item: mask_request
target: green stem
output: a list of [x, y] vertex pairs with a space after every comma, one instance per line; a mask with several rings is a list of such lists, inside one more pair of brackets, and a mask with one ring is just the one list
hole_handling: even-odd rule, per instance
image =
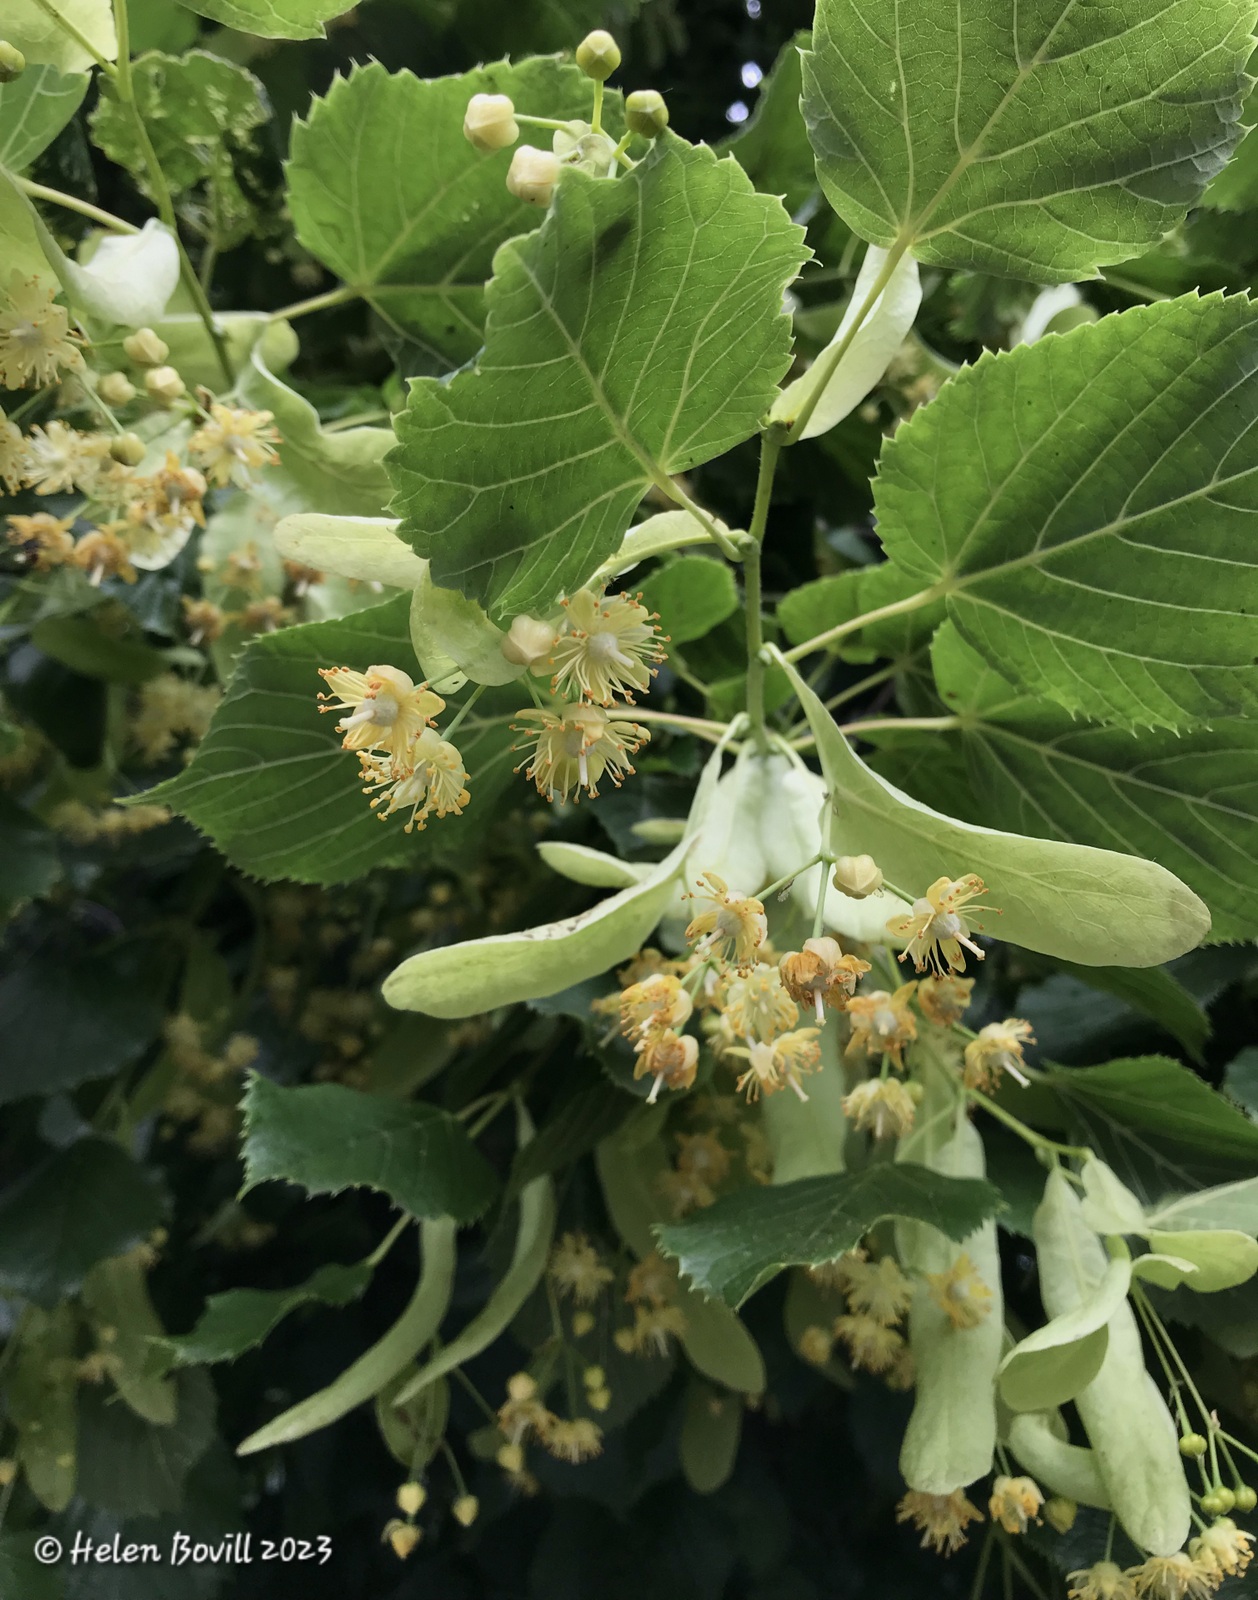
[[79, 214], [114, 232], [133, 235], [140, 231], [137, 227], [75, 196], [21, 177], [11, 180], [30, 198], [43, 200]]
[[926, 731], [946, 731], [963, 726], [961, 717], [946, 715], [938, 717], [914, 718], [886, 718], [866, 719], [842, 725], [841, 731], [848, 737], [858, 737], [865, 732], [907, 729]]
[[593, 108], [591, 123], [591, 131], [596, 134], [602, 133], [602, 115], [605, 91], [605, 85], [603, 81], [595, 81], [594, 88]]
[[742, 550], [716, 524], [714, 520], [699, 506], [665, 473], [661, 471], [652, 475], [652, 480], [660, 490], [677, 504], [690, 513], [729, 560], [737, 562], [742, 559]]
[[1018, 1118], [977, 1089], [967, 1088], [965, 1092], [968, 1099], [981, 1107], [1034, 1148], [1058, 1156], [1082, 1159], [1092, 1153], [1083, 1148], [1067, 1146], [1052, 1140], [1030, 1128]]
[[[113, 63], [103, 56], [83, 33], [51, 4], [49, 0], [34, 0], [40, 9], [90, 56], [101, 70], [112, 78], [116, 76], [116, 69]], [[120, 55], [122, 50], [122, 30], [118, 29]]]
[[[811, 937], [815, 939], [821, 936], [824, 928], [825, 908], [832, 862], [828, 855], [823, 855], [821, 859], [822, 865], [819, 877], [818, 891], [815, 903]], [[829, 830], [827, 825], [827, 838]]]
[[801, 409], [791, 423], [784, 442], [795, 444], [802, 436], [829, 382], [885, 290], [911, 242], [906, 238], [897, 241], [888, 252], [886, 261], [842, 340], [821, 354], [810, 376], [820, 368], [822, 374], [819, 381], [815, 381]]
[[917, 611], [939, 599], [947, 592], [946, 586], [941, 582], [904, 599], [876, 609], [838, 625], [783, 653], [784, 659], [792, 663], [818, 650], [829, 647], [840, 639], [873, 623]]
[[337, 288], [289, 305], [270, 314], [270, 321], [291, 320], [321, 310], [337, 307], [351, 302], [361, 297], [361, 291], [349, 285], [342, 285]]
[[127, 0], [113, 0], [118, 46], [118, 62], [113, 84], [119, 101], [127, 108], [140, 148], [149, 183], [160, 218], [175, 239], [179, 253], [181, 276], [213, 346], [226, 383], [230, 387], [235, 380], [225, 343], [218, 329], [205, 291], [180, 237], [172, 193], [144, 120], [135, 99], [131, 67]]
[[485, 685], [479, 683], [460, 708], [447, 728], [441, 731], [441, 737], [445, 740], [450, 740], [468, 714], [474, 707], [485, 691]]
[[792, 872], [780, 878], [765, 888], [759, 890], [754, 897], [762, 902], [774, 894], [786, 888], [797, 878], [821, 860], [821, 855], [817, 854]]
[[995, 1543], [996, 1525], [990, 1524], [982, 1548], [971, 1594], [970, 1600], [981, 1600], [986, 1585], [986, 1577]]
[[775, 475], [785, 436], [781, 428], [772, 425], [762, 433], [758, 478], [744, 566], [746, 608], [747, 674], [747, 708], [755, 741], [762, 753], [767, 749], [764, 696], [765, 667], [761, 655], [764, 645], [761, 579], [761, 555], [767, 524]]
[[91, 406], [102, 415], [113, 432], [121, 436], [125, 431], [110, 407], [89, 383], [85, 381], [81, 386]]
[[677, 714], [645, 710], [633, 706], [631, 714], [634, 719], [650, 724], [655, 724], [698, 736], [719, 745], [726, 737], [729, 725], [714, 721]]
[[396, 1241], [414, 1219], [409, 1213], [405, 1213], [398, 1219], [385, 1237], [366, 1259], [365, 1264], [372, 1269], [376, 1268], [385, 1258]]
[[338, 418], [324, 425], [322, 431], [326, 434], [342, 432], [359, 427], [372, 425], [391, 420], [392, 414], [388, 409], [382, 408], [378, 410], [360, 413], [346, 417]]
[[456, 1366], [451, 1370], [451, 1374], [461, 1385], [493, 1426], [498, 1427], [498, 1417], [496, 1411], [492, 1408], [472, 1381], [466, 1375], [461, 1368]]

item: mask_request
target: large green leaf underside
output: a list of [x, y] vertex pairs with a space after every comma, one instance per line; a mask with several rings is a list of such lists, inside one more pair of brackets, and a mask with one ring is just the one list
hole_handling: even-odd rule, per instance
[[323, 24], [349, 10], [344, 0], [177, 0], [180, 4], [200, 15], [241, 32], [277, 39], [304, 39], [323, 37], [325, 30]]
[[0, 164], [12, 172], [22, 172], [48, 147], [74, 115], [86, 95], [89, 79], [86, 73], [61, 73], [55, 67], [31, 65], [16, 80], [0, 86]]
[[1133, 732], [1081, 723], [1051, 704], [1020, 695], [945, 625], [933, 647], [936, 682], [945, 702], [963, 718], [959, 736], [985, 823], [1015, 831], [1126, 852], [1159, 862], [1190, 886], [1210, 907], [1214, 940], [1247, 942], [1258, 935], [1258, 725], [1236, 717], [1179, 733], [1160, 731]]
[[647, 486], [727, 451], [754, 432], [789, 361], [790, 334], [781, 296], [803, 260], [802, 235], [775, 198], [757, 194], [737, 163], [668, 135], [634, 170], [613, 181], [567, 170], [543, 227], [499, 250], [489, 288], [485, 349], [475, 367], [447, 383], [419, 380], [397, 425], [400, 443], [389, 459], [403, 535], [431, 562], [434, 581], [475, 597], [500, 617], [547, 609], [561, 591], [575, 589], [616, 549]]
[[835, 209], [856, 232], [883, 248], [903, 240], [922, 261], [1047, 282], [1068, 282], [1145, 250], [1181, 219], [1237, 143], [1257, 8], [1252, 0], [959, 0], [819, 0], [812, 50], [804, 55], [804, 110], [823, 188]]
[[[316, 669], [341, 664], [362, 672], [378, 662], [418, 675], [409, 637], [409, 595], [345, 618], [286, 629], [251, 643], [241, 655], [227, 694], [189, 768], [151, 792], [202, 830], [237, 867], [264, 879], [288, 878], [325, 884], [350, 881], [376, 866], [412, 863], [430, 849], [452, 848], [484, 825], [470, 807], [462, 818], [448, 817], [419, 834], [404, 835], [401, 817], [381, 823], [367, 805], [356, 759], [342, 749], [335, 716], [321, 716], [315, 698], [322, 686]], [[502, 725], [483, 726], [473, 717], [462, 727], [457, 741], [466, 763], [474, 806], [486, 806], [510, 775], [510, 732]]]
[[1009, 680], [1095, 721], [1175, 729], [1244, 710], [1255, 703], [1258, 634], [1258, 309], [1246, 297], [1187, 297], [1133, 310], [966, 368], [883, 452], [875, 498], [886, 550], [902, 569], [943, 592], [960, 633]]
[[289, 1181], [316, 1193], [336, 1193], [351, 1187], [369, 1187], [383, 1192], [415, 1217], [449, 1216], [466, 1223], [483, 1213], [498, 1186], [493, 1171], [453, 1115], [433, 1106], [370, 1095], [332, 1083], [285, 1088], [257, 1075], [250, 1080], [243, 1102], [245, 1190], [274, 1178]]
[[661, 1249], [678, 1259], [682, 1270], [700, 1288], [736, 1306], [788, 1265], [821, 1266], [851, 1249], [882, 1219], [901, 1216], [929, 1223], [959, 1242], [1003, 1206], [998, 1190], [985, 1180], [950, 1177], [910, 1163], [881, 1163], [855, 1173], [806, 1178], [778, 1186], [739, 1191], [684, 1220], [657, 1229]]
[[[550, 58], [532, 58], [515, 65], [503, 61], [456, 76], [422, 81], [406, 70], [392, 75], [377, 63], [355, 69], [314, 103], [308, 120], [295, 122], [287, 171], [290, 209], [299, 239], [321, 262], [361, 294], [397, 337], [408, 342], [408, 371], [442, 372], [466, 362], [482, 345], [484, 286], [500, 243], [537, 225], [538, 211], [509, 194], [504, 183], [512, 152], [478, 153], [459, 132], [468, 101], [476, 93], [506, 93], [521, 112], [563, 119], [590, 117], [592, 86], [575, 65]], [[608, 96], [610, 126], [619, 126], [619, 95]]]

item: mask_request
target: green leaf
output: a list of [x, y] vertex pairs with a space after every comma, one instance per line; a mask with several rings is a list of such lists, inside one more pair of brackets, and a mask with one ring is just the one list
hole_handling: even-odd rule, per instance
[[699, 1379], [692, 1379], [687, 1386], [678, 1449], [683, 1475], [690, 1488], [700, 1494], [712, 1494], [728, 1481], [736, 1464], [744, 1408], [741, 1396], [716, 1387]]
[[[460, 133], [467, 102], [476, 93], [507, 94], [521, 112], [563, 120], [590, 116], [591, 85], [574, 65], [551, 58], [531, 58], [513, 65], [505, 60], [456, 76], [421, 81], [408, 71], [392, 74], [377, 63], [356, 67], [313, 104], [308, 120], [295, 122], [287, 172], [289, 204], [298, 238], [306, 248], [364, 298], [393, 334], [409, 342], [416, 361], [407, 371], [443, 372], [468, 360], [482, 345], [485, 285], [498, 245], [536, 225], [537, 210], [511, 196], [504, 183], [512, 152], [478, 153]], [[619, 126], [618, 94], [607, 97], [612, 126]]]
[[143, 1241], [162, 1219], [164, 1208], [155, 1180], [113, 1141], [89, 1136], [55, 1153], [0, 1195], [0, 1281], [6, 1293], [19, 1294], [49, 1308], [80, 1287], [96, 1261], [124, 1253]]
[[1240, 142], [1227, 165], [1211, 182], [1202, 198], [1202, 204], [1226, 212], [1244, 212], [1258, 205], [1258, 134], [1252, 126], [1254, 119], [1254, 103], [1252, 97], [1246, 109], [1245, 121], [1251, 125], [1250, 130]]
[[1212, 1293], [1236, 1287], [1246, 1282], [1258, 1272], [1258, 1241], [1244, 1232], [1229, 1230], [1197, 1230], [1189, 1232], [1150, 1232], [1148, 1238], [1151, 1254], [1137, 1258], [1134, 1268], [1137, 1275], [1165, 1289], [1174, 1289], [1181, 1284], [1198, 1293]]
[[90, 77], [84, 72], [59, 72], [55, 66], [31, 64], [16, 80], [0, 86], [0, 165], [15, 173], [21, 173], [47, 148], [76, 113], [87, 92]]
[[1224, 1089], [1244, 1107], [1251, 1117], [1258, 1117], [1258, 1047], [1250, 1046], [1242, 1050], [1227, 1066], [1224, 1077]]
[[[0, 921], [9, 916], [22, 904], [47, 892], [61, 876], [61, 866], [56, 836], [33, 815], [6, 795], [0, 795]], [[0, 1016], [3, 1012], [4, 980], [0, 978]], [[4, 1073], [0, 1071], [0, 1098], [3, 1094]]]
[[168, 1427], [176, 1418], [176, 1389], [162, 1369], [165, 1364], [155, 1344], [166, 1332], [147, 1293], [146, 1268], [136, 1253], [100, 1261], [86, 1277], [82, 1292], [83, 1303], [94, 1329], [98, 1346], [108, 1352], [110, 1375], [117, 1390], [133, 1413], [152, 1423]]
[[117, 1405], [96, 1386], [84, 1386], [80, 1400], [78, 1493], [90, 1505], [129, 1516], [147, 1516], [181, 1509], [186, 1476], [215, 1439], [215, 1394], [209, 1375], [198, 1370], [178, 1373], [176, 1421], [168, 1427], [148, 1423], [123, 1406]]
[[692, 554], [669, 561], [645, 580], [640, 588], [643, 604], [660, 615], [662, 629], [673, 643], [681, 644], [701, 638], [739, 609], [740, 602], [732, 570], [720, 560]]
[[267, 38], [288, 39], [309, 39], [324, 37], [324, 23], [341, 15], [348, 9], [342, 0], [178, 0], [179, 4], [226, 27]]
[[1249, 1178], [1172, 1198], [1161, 1203], [1148, 1216], [1149, 1227], [1176, 1230], [1237, 1230], [1252, 1236], [1258, 1236], [1258, 1178]]
[[1253, 705], [1258, 634], [1258, 563], [1253, 559], [1250, 521], [1258, 475], [1258, 438], [1250, 427], [1251, 397], [1258, 392], [1258, 310], [1247, 298], [1214, 296], [1147, 305], [965, 367], [930, 406], [922, 407], [882, 453], [875, 498], [882, 542], [901, 569], [942, 595], [961, 634], [1007, 679], [1095, 721], [1179, 729]]
[[[1248, 845], [1258, 818], [1258, 734], [1248, 719], [1230, 718], [1177, 733], [1147, 730], [1137, 733], [1081, 723], [1051, 704], [1026, 697], [1010, 686], [949, 625], [937, 637], [932, 651], [937, 685], [944, 700], [961, 718], [960, 740], [985, 822], [1099, 847], [1117, 848], [1161, 862], [1199, 894], [1211, 910], [1214, 940], [1242, 940], [1258, 936], [1258, 873]], [[1201, 1019], [1162, 987], [1162, 995], [1122, 992], [1120, 997], [1152, 1014], [1196, 1053], [1204, 1042]]]
[[[631, 527], [625, 535], [620, 546], [595, 572], [591, 582], [609, 581], [629, 571], [646, 560], [691, 545], [709, 545], [713, 542], [707, 528], [689, 511], [676, 510], [656, 513]], [[711, 521], [722, 534], [729, 534], [728, 526], [717, 517]]]
[[936, 1227], [961, 1241], [1002, 1206], [996, 1187], [982, 1180], [951, 1178], [909, 1163], [883, 1163], [852, 1173], [806, 1179], [766, 1189], [749, 1189], [725, 1196], [707, 1209], [656, 1230], [662, 1251], [678, 1259], [682, 1271], [700, 1288], [736, 1307], [788, 1265], [822, 1266], [854, 1247], [872, 1227], [888, 1217], [912, 1217]]
[[326, 573], [330, 573], [360, 581], [410, 589], [416, 586], [428, 567], [396, 534], [397, 523], [391, 519], [325, 515], [314, 511], [287, 516], [277, 524], [274, 534], [275, 547], [284, 558]]
[[1151, 1056], [1114, 1061], [1090, 1068], [1052, 1068], [1048, 1082], [1088, 1129], [1094, 1116], [1115, 1127], [1117, 1138], [1138, 1142], [1142, 1134], [1151, 1134], [1183, 1149], [1201, 1149], [1217, 1160], [1253, 1164], [1258, 1158], [1258, 1127], [1189, 1069], [1166, 1057]]
[[760, 88], [753, 116], [720, 146], [721, 154], [732, 154], [762, 192], [779, 195], [793, 217], [816, 192], [817, 184], [813, 153], [801, 112], [802, 74], [801, 51], [807, 48], [811, 35], [801, 31], [785, 44]]
[[242, 653], [228, 691], [188, 769], [147, 793], [145, 799], [164, 802], [203, 830], [236, 866], [260, 877], [334, 884], [354, 879], [376, 865], [408, 863], [480, 835], [486, 811], [510, 775], [510, 731], [500, 725], [465, 724], [457, 741], [467, 766], [473, 803], [461, 818], [449, 817], [417, 836], [404, 834], [401, 818], [382, 825], [364, 799], [358, 763], [342, 746], [331, 718], [318, 715], [319, 666], [343, 665], [363, 671], [380, 662], [418, 675], [407, 626], [409, 595], [340, 620], [289, 628], [253, 641]]
[[563, 840], [543, 840], [537, 846], [538, 854], [551, 870], [573, 882], [592, 887], [621, 889], [634, 886], [650, 873], [650, 863], [626, 862], [619, 858], [593, 848]]
[[1080, 5], [1074, 0], [1039, 0], [1021, 7], [1008, 1], [941, 9], [936, 0], [819, 0], [812, 51], [805, 53], [803, 107], [823, 189], [837, 212], [857, 233], [885, 249], [901, 241], [928, 263], [1047, 282], [1068, 282], [1091, 276], [1096, 265], [1126, 260], [1157, 241], [1184, 216], [1237, 141], [1256, 11], [1250, 0], [1177, 0], [1155, 11], [1139, 0]]
[[788, 669], [814, 736], [835, 809], [833, 843], [843, 853], [873, 855], [893, 883], [924, 887], [942, 873], [977, 872], [988, 885], [999, 917], [976, 908], [972, 921], [978, 929], [1027, 948], [1089, 965], [1157, 966], [1197, 946], [1210, 927], [1206, 909], [1178, 879], [1154, 863], [1078, 845], [1033, 840], [948, 819], [893, 787], [860, 761], [819, 699], [792, 668]]
[[406, 959], [385, 979], [382, 992], [387, 1003], [401, 1010], [416, 1010], [444, 1018], [472, 1016], [520, 1001], [548, 997], [605, 972], [640, 949], [674, 898], [675, 886], [716, 787], [721, 758], [717, 751], [709, 760], [693, 804], [687, 832], [681, 843], [640, 881], [585, 911], [543, 926], [429, 949]]
[[456, 1260], [456, 1226], [452, 1218], [442, 1217], [421, 1223], [422, 1271], [410, 1300], [395, 1324], [334, 1382], [281, 1414], [242, 1442], [236, 1454], [247, 1455], [298, 1439], [329, 1425], [390, 1386], [428, 1342], [437, 1334], [450, 1303]]
[[[921, 584], [889, 561], [816, 579], [788, 593], [779, 604], [777, 617], [790, 644], [801, 645], [830, 629], [885, 606], [907, 599], [920, 591]], [[942, 599], [901, 616], [873, 623], [845, 636], [833, 649], [845, 659], [868, 662], [880, 655], [905, 656], [928, 644], [946, 615]]]
[[169, 669], [161, 653], [144, 643], [138, 632], [121, 636], [107, 630], [91, 612], [75, 615], [49, 616], [36, 623], [31, 632], [31, 642], [46, 655], [87, 676], [128, 685], [138, 685]]
[[[34, 0], [6, 0], [3, 23], [5, 39], [21, 51], [30, 65], [41, 64], [54, 66], [63, 73], [84, 72], [95, 63], [96, 57], [74, 38]], [[62, 0], [54, 9], [105, 59], [113, 61], [118, 53], [111, 0]]]
[[163, 1340], [177, 1365], [206, 1364], [235, 1359], [243, 1352], [261, 1343], [283, 1319], [300, 1306], [314, 1303], [342, 1307], [358, 1298], [371, 1280], [373, 1270], [365, 1261], [346, 1265], [328, 1264], [319, 1268], [304, 1283], [285, 1290], [237, 1289], [210, 1296], [196, 1325], [188, 1334]]
[[1112, 1260], [1098, 1285], [1077, 1308], [1053, 1319], [1019, 1342], [1003, 1359], [997, 1375], [1002, 1400], [1015, 1412], [1041, 1411], [1070, 1402], [1096, 1377], [1104, 1361], [1108, 1345], [1108, 1324], [1116, 1308], [1125, 1300], [1131, 1283], [1132, 1265], [1129, 1259]]
[[[210, 194], [199, 218], [219, 249], [231, 248], [249, 236], [255, 221], [255, 204], [242, 184], [237, 167], [257, 159], [258, 129], [268, 121], [268, 107], [261, 81], [241, 66], [199, 49], [180, 56], [150, 50], [131, 64], [134, 100], [172, 193], [181, 197], [206, 184]], [[146, 166], [145, 153], [133, 115], [106, 80], [101, 83], [101, 98], [90, 122], [93, 139], [110, 159], [125, 169], [150, 199], [154, 198]]]
[[1157, 1021], [1199, 1062], [1211, 1029], [1210, 1019], [1205, 1010], [1169, 970], [1158, 968], [1131, 969], [1079, 967], [1072, 963], [1061, 962], [1062, 970], [1104, 993], [1111, 994]]
[[412, 385], [407, 409], [396, 421], [400, 444], [389, 460], [404, 537], [432, 560], [434, 581], [475, 596], [497, 617], [545, 612], [562, 591], [576, 589], [615, 551], [646, 488], [722, 454], [754, 432], [789, 361], [789, 326], [780, 297], [803, 260], [802, 236], [776, 200], [756, 194], [736, 163], [666, 134], [635, 169], [612, 181], [567, 169], [541, 229], [500, 248], [489, 288], [485, 348], [475, 367], [442, 384], [425, 378]]
[[15, 1369], [6, 1387], [6, 1407], [18, 1434], [16, 1453], [33, 1495], [51, 1511], [63, 1511], [75, 1491], [77, 1436], [77, 1321], [72, 1305], [63, 1303], [50, 1311], [30, 1308], [14, 1335]]
[[254, 1074], [243, 1099], [245, 1191], [273, 1178], [296, 1183], [311, 1193], [336, 1193], [351, 1187], [367, 1187], [386, 1193], [396, 1204], [419, 1218], [449, 1215], [464, 1223], [484, 1213], [497, 1188], [494, 1173], [454, 1116], [433, 1106], [368, 1095], [334, 1083], [285, 1088]]

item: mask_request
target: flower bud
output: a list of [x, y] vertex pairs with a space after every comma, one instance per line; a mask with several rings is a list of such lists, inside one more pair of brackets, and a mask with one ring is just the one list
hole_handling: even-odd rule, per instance
[[0, 1487], [6, 1487], [13, 1482], [17, 1474], [17, 1464], [15, 1460], [9, 1457], [0, 1458]]
[[395, 1519], [386, 1526], [384, 1535], [398, 1559], [405, 1560], [420, 1542], [422, 1537], [421, 1531], [410, 1524]]
[[97, 391], [101, 398], [110, 406], [125, 406], [135, 399], [137, 390], [125, 373], [116, 371], [104, 375], [98, 383]]
[[560, 160], [553, 152], [540, 150], [528, 145], [521, 145], [515, 150], [506, 180], [509, 192], [526, 203], [541, 206], [549, 205], [560, 170]]
[[533, 669], [539, 661], [549, 670], [549, 659], [557, 640], [557, 631], [552, 625], [522, 613], [513, 619], [509, 630], [501, 645], [502, 654], [508, 661]]
[[396, 1502], [400, 1510], [408, 1517], [414, 1517], [423, 1506], [427, 1498], [426, 1490], [417, 1481], [411, 1480], [402, 1484], [397, 1491]]
[[519, 126], [515, 119], [513, 102], [507, 95], [475, 94], [468, 103], [463, 126], [464, 135], [476, 149], [486, 152], [498, 151], [515, 143], [519, 136]]
[[1221, 1486], [1214, 1491], [1214, 1496], [1219, 1512], [1224, 1515], [1230, 1513], [1236, 1507], [1236, 1496], [1231, 1489]]
[[603, 83], [614, 73], [621, 63], [621, 52], [610, 32], [602, 29], [596, 29], [589, 33], [576, 49], [576, 63], [587, 76], [597, 82]]
[[454, 1518], [464, 1527], [470, 1527], [477, 1517], [479, 1512], [479, 1502], [476, 1496], [469, 1494], [464, 1494], [454, 1501], [451, 1508]]
[[137, 467], [144, 458], [147, 448], [143, 440], [135, 433], [129, 432], [114, 437], [110, 442], [109, 454], [115, 462], [128, 467]]
[[140, 329], [126, 337], [123, 342], [123, 349], [129, 359], [139, 365], [155, 367], [161, 366], [169, 357], [169, 347], [152, 329], [147, 327]]
[[20, 76], [26, 67], [26, 58], [18, 48], [6, 40], [0, 40], [0, 84], [12, 82]]
[[1250, 1485], [1240, 1484], [1235, 1491], [1235, 1509], [1243, 1513], [1252, 1512], [1258, 1505], [1258, 1493]]
[[1204, 1456], [1208, 1447], [1206, 1439], [1198, 1433], [1192, 1433], [1181, 1437], [1179, 1441], [1179, 1453], [1186, 1458], [1192, 1459]]
[[864, 854], [857, 856], [844, 856], [837, 859], [834, 865], [833, 884], [838, 891], [854, 899], [864, 899], [877, 892], [883, 885], [883, 874], [871, 856]]
[[626, 123], [631, 132], [650, 138], [655, 138], [665, 130], [669, 122], [669, 113], [663, 96], [655, 90], [639, 90], [631, 92], [625, 101]]
[[1076, 1502], [1064, 1497], [1056, 1496], [1048, 1500], [1043, 1507], [1044, 1518], [1056, 1532], [1063, 1535], [1071, 1530], [1077, 1518], [1078, 1506]]
[[592, 1331], [596, 1324], [596, 1320], [590, 1312], [583, 1310], [578, 1310], [572, 1316], [572, 1332], [575, 1338], [583, 1337]]
[[1201, 1509], [1208, 1515], [1213, 1516], [1220, 1514], [1223, 1508], [1220, 1492], [1217, 1488], [1203, 1495], [1200, 1502]]
[[522, 1471], [524, 1466], [524, 1452], [520, 1444], [506, 1443], [496, 1452], [496, 1462], [505, 1471], [511, 1473], [518, 1473]]
[[159, 366], [148, 371], [145, 376], [145, 387], [150, 397], [168, 404], [175, 402], [186, 393], [186, 386], [181, 376], [172, 366]]

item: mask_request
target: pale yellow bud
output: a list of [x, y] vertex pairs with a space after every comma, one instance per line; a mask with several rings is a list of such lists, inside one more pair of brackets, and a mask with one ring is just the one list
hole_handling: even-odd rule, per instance
[[464, 135], [475, 148], [484, 152], [493, 152], [506, 148], [515, 143], [519, 136], [519, 126], [515, 119], [513, 102], [506, 94], [475, 94], [468, 103], [463, 126]]
[[145, 376], [145, 387], [151, 397], [168, 404], [177, 401], [186, 393], [186, 384], [177, 371], [171, 366], [159, 366], [148, 371]]
[[0, 1458], [0, 1487], [7, 1487], [15, 1479], [17, 1472], [17, 1462], [11, 1458]]
[[587, 1402], [591, 1409], [600, 1413], [604, 1412], [609, 1408], [611, 1401], [611, 1392], [606, 1386], [594, 1389], [588, 1390], [586, 1396]]
[[143, 440], [135, 433], [129, 432], [111, 438], [109, 449], [110, 456], [117, 463], [130, 467], [138, 466], [146, 454], [146, 447]]
[[26, 59], [22, 51], [8, 41], [4, 40], [0, 42], [0, 84], [13, 82], [22, 74], [26, 66]]
[[560, 170], [560, 160], [553, 152], [540, 150], [528, 145], [520, 145], [514, 153], [507, 177], [507, 188], [515, 197], [529, 204], [540, 206], [549, 205]]
[[123, 349], [129, 359], [139, 365], [157, 367], [165, 363], [169, 355], [169, 347], [152, 329], [147, 327], [138, 330], [125, 338], [123, 342]]
[[583, 1383], [587, 1389], [597, 1389], [605, 1386], [606, 1380], [604, 1369], [600, 1366], [595, 1365], [585, 1368], [583, 1375]]
[[501, 646], [502, 655], [510, 662], [532, 669], [541, 663], [544, 671], [549, 671], [549, 660], [558, 638], [557, 630], [553, 625], [525, 614], [514, 618]]
[[125, 373], [116, 371], [104, 375], [99, 382], [97, 391], [106, 404], [113, 406], [125, 406], [135, 399], [137, 390]]
[[1071, 1530], [1077, 1517], [1078, 1507], [1076, 1502], [1064, 1497], [1057, 1496], [1049, 1499], [1043, 1506], [1044, 1518], [1057, 1533], [1064, 1534]]
[[405, 1560], [422, 1540], [421, 1531], [412, 1525], [395, 1519], [387, 1525], [384, 1536], [390, 1544], [396, 1556], [401, 1560]]
[[861, 900], [877, 892], [883, 885], [883, 874], [871, 856], [864, 855], [839, 857], [835, 862], [833, 880], [834, 887], [849, 897]]
[[595, 1326], [595, 1318], [591, 1312], [584, 1310], [578, 1310], [573, 1315], [571, 1324], [573, 1336], [577, 1338], [582, 1338], [593, 1330]]
[[655, 138], [665, 130], [669, 122], [668, 108], [661, 94], [654, 90], [637, 90], [628, 95], [625, 103], [626, 123], [631, 132], [650, 138]]
[[470, 1527], [475, 1521], [479, 1512], [479, 1502], [476, 1496], [469, 1494], [464, 1494], [454, 1501], [451, 1508], [453, 1516], [463, 1527]]
[[416, 1481], [410, 1480], [399, 1487], [396, 1497], [396, 1502], [400, 1510], [408, 1517], [414, 1517], [426, 1502], [427, 1493], [423, 1486]]
[[576, 49], [576, 63], [587, 76], [597, 82], [603, 82], [613, 74], [621, 63], [621, 51], [610, 33], [602, 29], [596, 29], [589, 33]]
[[506, 1443], [497, 1451], [496, 1458], [497, 1464], [506, 1472], [517, 1474], [523, 1470], [524, 1464], [524, 1450], [519, 1444]]
[[535, 1398], [538, 1391], [536, 1381], [526, 1373], [520, 1372], [511, 1376], [508, 1381], [507, 1390], [510, 1399], [518, 1403], [526, 1402]]

